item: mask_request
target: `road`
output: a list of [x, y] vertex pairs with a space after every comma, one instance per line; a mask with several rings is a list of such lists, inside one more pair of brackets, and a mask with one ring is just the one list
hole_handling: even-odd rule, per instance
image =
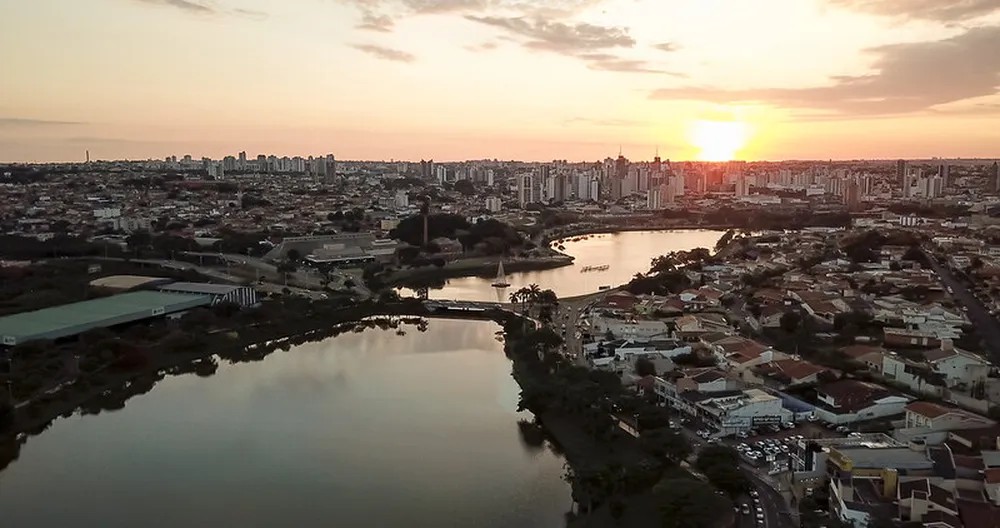
[[983, 337], [985, 350], [989, 353], [991, 362], [996, 366], [1000, 366], [1000, 323], [969, 290], [965, 283], [958, 279], [950, 268], [937, 261], [934, 255], [925, 252], [931, 266], [946, 286], [951, 288], [953, 297], [967, 310], [966, 314], [978, 333]]

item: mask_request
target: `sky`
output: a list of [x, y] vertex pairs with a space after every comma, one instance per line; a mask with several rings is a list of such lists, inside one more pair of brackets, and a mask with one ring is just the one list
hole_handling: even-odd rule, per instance
[[749, 160], [963, 157], [1000, 157], [1000, 0], [0, 0], [0, 161], [82, 161], [88, 149], [93, 159], [144, 159], [186, 154], [219, 158], [242, 151], [289, 156], [332, 153], [340, 159], [434, 160], [498, 159], [595, 161], [622, 152], [632, 160], [651, 159], [655, 152], [668, 159]]

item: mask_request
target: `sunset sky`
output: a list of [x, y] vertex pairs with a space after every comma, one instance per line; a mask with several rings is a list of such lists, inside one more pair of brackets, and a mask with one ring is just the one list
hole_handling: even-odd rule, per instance
[[633, 160], [651, 159], [657, 146], [665, 159], [821, 159], [1000, 156], [1000, 0], [12, 0], [0, 1], [0, 161], [81, 161], [87, 148], [95, 159], [140, 159], [187, 154], [217, 158], [238, 152], [301, 155], [332, 153], [341, 159], [564, 159], [593, 161], [622, 151]]

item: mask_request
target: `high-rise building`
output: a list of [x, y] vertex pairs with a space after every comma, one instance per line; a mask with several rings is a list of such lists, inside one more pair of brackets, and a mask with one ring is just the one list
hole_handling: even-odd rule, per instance
[[735, 185], [735, 193], [736, 197], [747, 197], [750, 193], [750, 183], [747, 177], [743, 174], [739, 173], [736, 178]]
[[939, 197], [943, 195], [944, 187], [944, 179], [940, 176], [935, 176], [928, 178], [927, 188], [925, 196], [930, 199]]
[[855, 178], [850, 178], [846, 180], [842, 190], [842, 198], [844, 204], [848, 210], [853, 211], [860, 209], [861, 201], [861, 187], [859, 181]]
[[906, 172], [903, 177], [902, 190], [902, 194], [904, 198], [909, 198], [913, 197], [914, 191], [914, 181], [915, 179], [913, 175]]
[[486, 198], [485, 205], [486, 210], [493, 213], [500, 212], [502, 209], [502, 202], [501, 198], [492, 196]]
[[661, 200], [662, 200], [660, 187], [654, 187], [647, 190], [647, 209], [652, 210], [657, 210], [662, 208]]
[[938, 176], [942, 178], [942, 184], [943, 188], [947, 188], [950, 184], [950, 165], [947, 163], [943, 163], [938, 166]]
[[992, 175], [993, 193], [1000, 193], [1000, 163], [995, 161], [992, 166]]
[[600, 179], [596, 176], [592, 176], [590, 182], [590, 191], [589, 195], [591, 200], [596, 201], [600, 201]]
[[433, 160], [420, 160], [420, 175], [421, 179], [428, 181], [434, 179], [436, 175], [434, 168], [434, 164]]
[[409, 207], [409, 196], [405, 190], [400, 189], [396, 193], [395, 197], [394, 204], [397, 209], [404, 209]]
[[907, 160], [898, 160], [896, 163], [896, 179], [897, 185], [905, 186], [907, 171]]
[[238, 158], [237, 169], [242, 171], [247, 170], [247, 155], [245, 151], [241, 151]]
[[551, 200], [555, 202], [563, 202], [567, 200], [566, 189], [566, 176], [562, 173], [557, 173], [549, 179], [552, 183], [552, 193], [550, 196]]
[[535, 202], [534, 189], [534, 179], [532, 175], [528, 174], [524, 174], [517, 176], [517, 183], [518, 201], [521, 208], [525, 208], [529, 204]]
[[435, 178], [438, 184], [442, 184], [446, 182], [448, 177], [448, 171], [446, 166], [442, 165], [438, 165], [434, 167], [435, 173]]

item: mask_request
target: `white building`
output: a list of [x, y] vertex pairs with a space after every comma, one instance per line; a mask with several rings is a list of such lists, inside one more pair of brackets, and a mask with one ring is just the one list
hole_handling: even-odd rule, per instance
[[517, 183], [518, 201], [521, 208], [525, 208], [528, 204], [538, 202], [534, 194], [534, 179], [532, 175], [525, 174], [517, 176]]
[[503, 203], [499, 197], [491, 197], [486, 197], [485, 207], [489, 212], [494, 213], [501, 212]]
[[781, 399], [760, 389], [748, 389], [737, 394], [708, 398], [697, 403], [698, 415], [706, 422], [714, 425], [719, 431], [720, 436], [732, 435], [765, 424], [783, 423], [791, 420], [793, 414], [783, 407]]
[[404, 190], [398, 190], [395, 195], [394, 204], [397, 209], [404, 209], [409, 207], [409, 198], [407, 192]]

